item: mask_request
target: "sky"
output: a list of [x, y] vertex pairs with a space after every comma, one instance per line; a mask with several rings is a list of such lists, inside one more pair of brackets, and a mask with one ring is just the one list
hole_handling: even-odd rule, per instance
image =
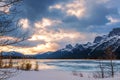
[[108, 34], [113, 28], [120, 27], [120, 4], [119, 6], [120, 0], [24, 0], [24, 1], [20, 9], [22, 10], [22, 12], [20, 16], [20, 24], [23, 24], [23, 32], [28, 29], [30, 36], [31, 37], [27, 40], [22, 42], [23, 45], [24, 43], [24, 46], [13, 46], [11, 47], [15, 47], [10, 50], [14, 50], [22, 53], [29, 54], [43, 53], [49, 51], [55, 51], [57, 50], [65, 47], [65, 45], [70, 44], [75, 45], [76, 43], [83, 44], [89, 42], [93, 42], [94, 38], [99, 35], [102, 36], [100, 35]]

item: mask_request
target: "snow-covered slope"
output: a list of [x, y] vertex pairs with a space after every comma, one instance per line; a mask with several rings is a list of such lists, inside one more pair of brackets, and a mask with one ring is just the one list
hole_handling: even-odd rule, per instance
[[107, 47], [112, 46], [113, 51], [117, 51], [116, 50], [120, 45], [120, 28], [116, 28], [112, 30], [109, 34], [105, 36], [101, 36], [101, 37], [99, 41], [99, 42], [96, 43], [91, 49], [92, 49], [90, 53], [91, 53], [95, 50], [105, 50]]
[[9, 56], [14, 57], [21, 57], [25, 56], [21, 53], [13, 51], [9, 52], [2, 52], [2, 56], [7, 57], [11, 57]]

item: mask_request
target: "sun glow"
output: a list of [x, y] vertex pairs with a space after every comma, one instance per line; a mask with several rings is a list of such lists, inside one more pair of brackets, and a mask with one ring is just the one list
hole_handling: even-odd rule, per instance
[[44, 44], [40, 44], [34, 47], [24, 47], [10, 46], [0, 47], [0, 50], [3, 51], [15, 51], [20, 52], [26, 54], [34, 54], [41, 53], [49, 51], [54, 51], [60, 46], [58, 44], [54, 43], [48, 43]]

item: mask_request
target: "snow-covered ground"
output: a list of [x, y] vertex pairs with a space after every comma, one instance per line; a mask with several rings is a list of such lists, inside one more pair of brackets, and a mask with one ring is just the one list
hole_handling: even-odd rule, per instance
[[81, 77], [81, 73], [70, 72], [66, 71], [52, 70], [40, 70], [38, 71], [21, 71], [15, 76], [9, 79], [10, 80], [120, 80], [120, 76], [118, 75], [117, 75], [113, 78], [107, 78], [101, 79], [97, 78], [93, 78], [90, 73], [87, 73], [83, 72]]
[[[114, 68], [115, 72], [115, 77], [113, 78], [110, 77], [102, 79], [100, 78], [95, 78], [98, 73], [96, 72], [100, 72], [99, 63], [99, 61], [95, 60], [37, 60], [39, 64], [39, 71], [33, 71], [35, 70], [27, 71], [17, 71], [17, 75], [14, 76], [7, 80], [120, 80], [120, 66], [119, 68], [120, 61], [118, 60], [113, 61], [115, 64]], [[33, 63], [33, 68], [31, 69], [34, 69], [36, 60], [31, 60], [32, 65]], [[106, 60], [102, 62], [105, 64], [107, 64], [110, 62]], [[104, 69], [106, 69], [105, 67]]]

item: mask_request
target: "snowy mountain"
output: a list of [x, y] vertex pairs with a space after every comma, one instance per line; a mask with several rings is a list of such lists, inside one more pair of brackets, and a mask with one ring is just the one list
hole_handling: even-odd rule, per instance
[[7, 58], [10, 57], [17, 58], [21, 58], [25, 56], [21, 53], [13, 51], [10, 52], [2, 52], [2, 56]]
[[78, 59], [91, 58], [95, 58], [102, 57], [106, 54], [104, 53], [106, 49], [107, 48], [111, 46], [112, 46], [112, 51], [116, 54], [117, 58], [120, 58], [120, 28], [114, 28], [108, 35], [98, 36], [97, 36], [93, 42], [94, 43], [87, 42], [89, 43], [83, 44], [78, 44], [78, 43], [74, 46], [73, 46], [70, 44], [66, 45], [66, 47], [62, 49], [58, 50], [54, 52], [50, 52], [48, 55], [48, 52], [43, 54], [36, 55], [36, 58], [65, 58], [69, 59], [68, 58]]

